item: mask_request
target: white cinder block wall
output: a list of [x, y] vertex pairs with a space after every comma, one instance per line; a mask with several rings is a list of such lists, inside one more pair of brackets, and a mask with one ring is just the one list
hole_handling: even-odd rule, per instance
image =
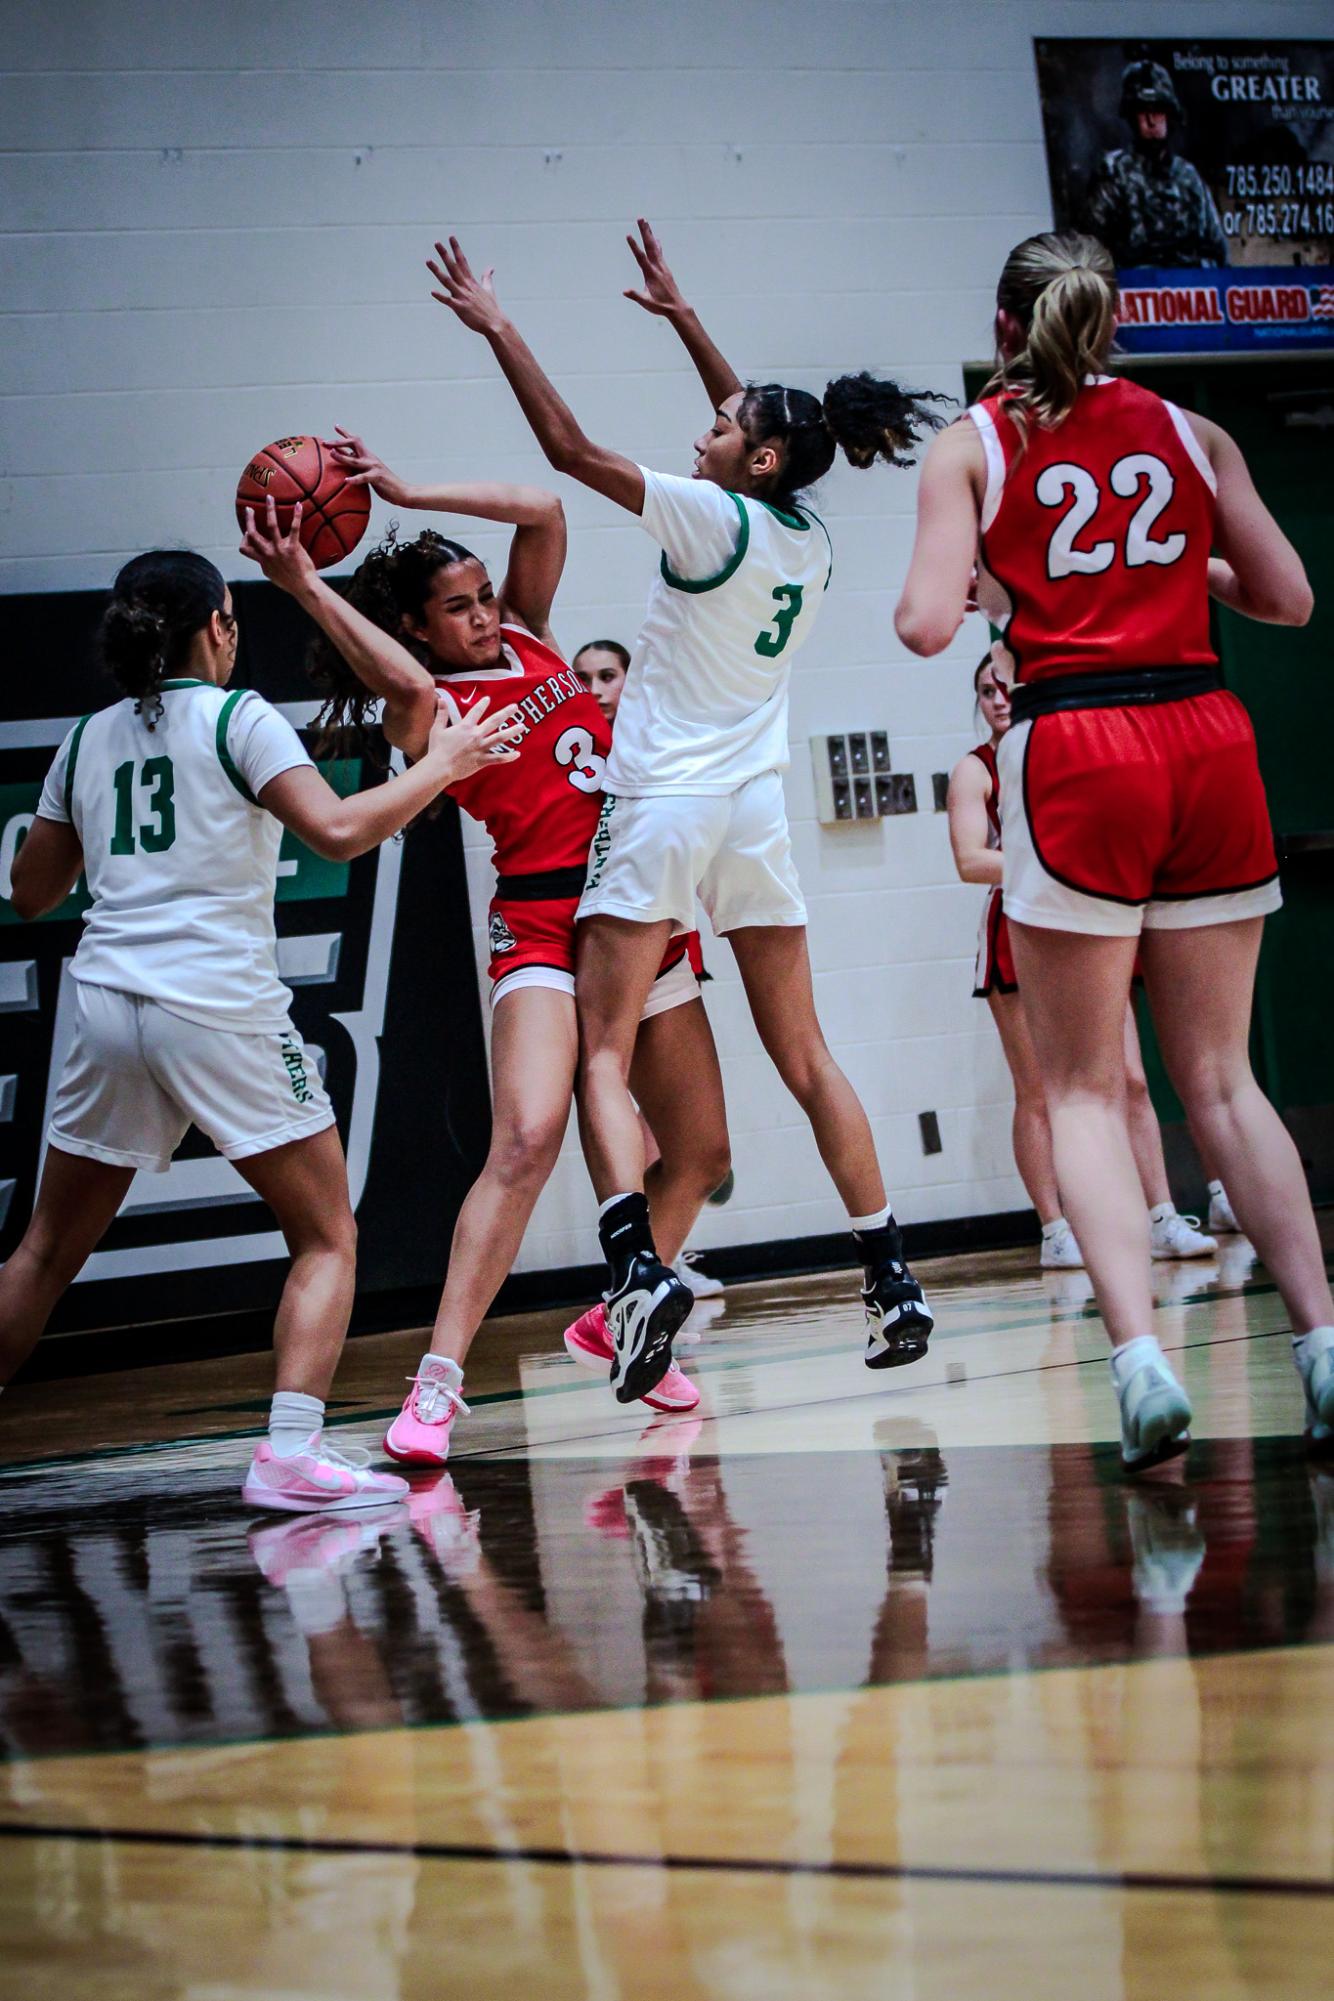
[[[50, 0], [41, 10], [7, 1], [0, 51], [2, 590], [73, 589], [105, 583], [124, 556], [160, 540], [192, 542], [236, 576], [230, 489], [252, 448], [283, 432], [356, 426], [409, 477], [548, 477], [485, 348], [429, 301], [422, 261], [438, 231], [457, 228], [594, 434], [665, 470], [685, 471], [707, 412], [671, 332], [619, 299], [633, 275], [621, 235], [638, 212], [655, 219], [683, 283], [741, 373], [819, 389], [830, 373], [865, 366], [957, 395], [963, 362], [988, 352], [991, 286], [1010, 243], [1051, 222], [1030, 39], [1036, 34], [1303, 36], [1329, 31], [1325, 0], [933, 0], [577, 0], [305, 0]], [[972, 1215], [1023, 1204], [1009, 1149], [1008, 1083], [987, 1014], [968, 992], [979, 892], [955, 883], [930, 785], [972, 742], [968, 678], [985, 636], [968, 626], [943, 660], [913, 662], [894, 638], [891, 614], [910, 548], [913, 477], [839, 468], [819, 496], [838, 557], [830, 602], [794, 673], [789, 799], [823, 1017], [833, 1046], [868, 1103], [900, 1214], [910, 1220]], [[701, 1220], [699, 1244], [740, 1243], [836, 1229], [842, 1217], [807, 1134], [757, 1047], [725, 946], [712, 946], [709, 1006], [724, 1061], [738, 1174], [735, 1200]], [[655, 554], [639, 528], [603, 501], [570, 488], [571, 559], [556, 618], [562, 642], [634, 634]], [[879, 825], [826, 830], [815, 823], [807, 737], [817, 731], [888, 727], [895, 768], [915, 774], [920, 812]], [[588, 1186], [572, 1135], [521, 1256], [530, 1271], [593, 1256]], [[479, 916], [490, 890], [484, 840], [471, 842], [470, 875]], [[923, 1157], [916, 1115], [937, 1111], [944, 1150]], [[495, 566], [504, 542], [481, 532], [468, 537]]]

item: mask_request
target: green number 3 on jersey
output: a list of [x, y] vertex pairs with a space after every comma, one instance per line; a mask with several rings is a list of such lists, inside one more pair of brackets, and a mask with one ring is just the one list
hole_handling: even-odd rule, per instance
[[769, 658], [775, 658], [780, 655], [788, 643], [794, 623], [802, 608], [804, 593], [803, 586], [785, 582], [775, 588], [772, 595], [779, 608], [774, 617], [774, 630], [762, 629], [753, 645], [756, 653]]
[[[141, 824], [138, 829], [139, 844], [146, 853], [159, 853], [171, 848], [176, 838], [174, 799], [174, 768], [170, 756], [156, 756], [145, 761], [139, 779], [140, 785], [153, 787], [146, 806], [158, 824]], [[135, 771], [132, 761], [125, 761], [114, 771], [113, 780], [116, 796], [115, 824], [109, 850], [113, 855], [128, 855], [136, 852], [135, 829]]]

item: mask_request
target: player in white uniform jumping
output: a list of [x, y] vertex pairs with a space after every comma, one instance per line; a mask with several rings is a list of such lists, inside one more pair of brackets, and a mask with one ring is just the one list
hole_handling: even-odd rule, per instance
[[[101, 627], [101, 653], [125, 698], [75, 724], [58, 751], [12, 874], [12, 906], [27, 921], [56, 908], [85, 873], [92, 902], [73, 962], [75, 1032], [56, 1096], [40, 1189], [25, 1237], [0, 1273], [0, 1383], [8, 1380], [32, 1350], [55, 1305], [115, 1218], [136, 1171], [164, 1172], [193, 1121], [275, 1213], [293, 1259], [275, 1321], [276, 1381], [268, 1434], [254, 1454], [242, 1493], [251, 1506], [302, 1513], [380, 1506], [406, 1496], [406, 1482], [359, 1466], [322, 1439], [324, 1404], [349, 1322], [355, 1279], [355, 1232], [341, 1143], [322, 1081], [289, 1017], [290, 994], [278, 978], [273, 908], [280, 840], [286, 827], [322, 856], [347, 861], [397, 833], [449, 784], [493, 759], [511, 757], [512, 708], [481, 719], [481, 703], [464, 719], [446, 702], [422, 760], [408, 773], [344, 800], [323, 781], [290, 724], [254, 691], [225, 692], [236, 662], [237, 628], [229, 587], [213, 564], [191, 551], [148, 551], [121, 568]], [[332, 634], [351, 625], [366, 648], [393, 644], [318, 579], [297, 535], [280, 536], [270, 500], [265, 533], [250, 530], [242, 549], [288, 590], [306, 583], [305, 602]]]
[[923, 1355], [932, 1323], [920, 1287], [907, 1270], [864, 1109], [826, 1046], [815, 1011], [803, 903], [790, 851], [781, 773], [788, 763], [788, 680], [791, 660], [810, 634], [833, 568], [828, 532], [798, 497], [830, 469], [839, 445], [853, 465], [900, 464], [934, 418], [924, 399], [862, 374], [829, 383], [824, 399], [776, 384], [745, 388], [685, 303], [649, 226], [641, 221], [642, 242], [630, 238], [645, 286], [626, 295], [675, 326], [715, 406], [711, 427], [697, 442], [694, 478], [664, 477], [588, 439], [497, 302], [489, 272], [478, 282], [454, 239], [437, 247], [435, 296], [489, 342], [550, 463], [637, 515], [663, 552], [634, 654], [607, 772], [604, 811], [581, 904], [577, 994], [582, 1049], [581, 1094], [585, 1151], [600, 1206], [599, 1233], [611, 1276], [606, 1309], [616, 1348], [610, 1378], [621, 1401], [638, 1395], [670, 1367], [672, 1337], [690, 1308], [691, 1294], [656, 1255], [643, 1191], [644, 1142], [627, 1081], [636, 1020], [668, 936], [693, 928], [695, 893], [734, 949], [760, 1039], [811, 1122], [820, 1152], [846, 1206], [864, 1270], [869, 1366], [899, 1366]]

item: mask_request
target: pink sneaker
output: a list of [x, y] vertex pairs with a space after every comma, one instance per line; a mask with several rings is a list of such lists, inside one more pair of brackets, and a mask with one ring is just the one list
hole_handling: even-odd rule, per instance
[[278, 1457], [267, 1437], [257, 1447], [242, 1489], [242, 1497], [249, 1506], [300, 1514], [331, 1513], [383, 1506], [406, 1499], [408, 1484], [396, 1476], [372, 1471], [364, 1460], [334, 1448], [322, 1435], [311, 1440], [304, 1451], [289, 1457]]
[[442, 1466], [447, 1462], [453, 1422], [457, 1413], [471, 1414], [458, 1389], [463, 1377], [457, 1365], [444, 1358], [424, 1356], [400, 1413], [385, 1434], [384, 1449], [389, 1456], [398, 1462]]
[[450, 1475], [446, 1473], [412, 1486], [408, 1504], [410, 1520], [416, 1532], [432, 1551], [454, 1581], [475, 1574], [481, 1559], [479, 1510], [467, 1510]]
[[364, 1550], [373, 1548], [380, 1538], [407, 1518], [403, 1514], [378, 1512], [370, 1519], [330, 1519], [326, 1510], [321, 1516], [292, 1520], [250, 1530], [248, 1547], [267, 1582], [281, 1589], [295, 1576], [309, 1576], [330, 1570], [339, 1571]]
[[[607, 1325], [604, 1305], [600, 1302], [584, 1313], [565, 1330], [563, 1338], [568, 1353], [575, 1362], [587, 1369], [609, 1370], [613, 1357], [613, 1346]], [[651, 1391], [640, 1400], [655, 1411], [677, 1413], [692, 1411], [701, 1400], [698, 1389], [673, 1362], [667, 1373]]]

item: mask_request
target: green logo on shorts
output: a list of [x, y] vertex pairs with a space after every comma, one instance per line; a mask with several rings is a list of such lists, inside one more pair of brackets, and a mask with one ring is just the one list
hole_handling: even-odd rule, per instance
[[280, 1051], [296, 1102], [303, 1104], [313, 1102], [314, 1096], [306, 1073], [304, 1051], [299, 1041], [292, 1035], [285, 1033], [280, 1036]]
[[597, 887], [610, 850], [610, 818], [616, 803], [616, 795], [606, 793], [590, 848], [588, 873], [585, 884], [585, 892]]

